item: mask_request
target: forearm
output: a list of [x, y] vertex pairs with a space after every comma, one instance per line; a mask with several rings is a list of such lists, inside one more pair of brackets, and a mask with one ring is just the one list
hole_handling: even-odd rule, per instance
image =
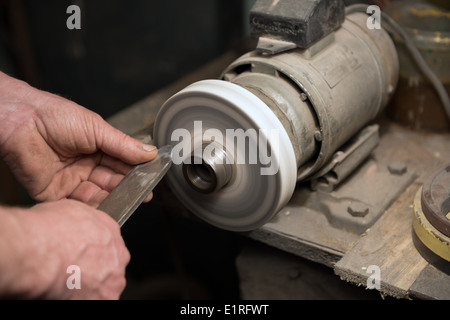
[[[0, 207], [0, 298], [41, 299], [117, 299], [125, 286], [125, 269], [130, 257], [120, 233], [120, 227], [113, 219], [106, 214], [77, 201], [71, 200], [61, 200], [36, 205], [30, 208], [10, 208]], [[74, 290], [67, 285], [68, 276], [67, 271], [70, 265], [77, 265], [80, 271], [78, 280], [80, 285], [79, 290]]]
[[32, 87], [23, 81], [10, 76], [0, 71], [0, 100], [21, 100], [26, 99], [28, 95], [32, 93]]
[[5, 143], [12, 135], [17, 128], [28, 122], [29, 118], [33, 118], [36, 112], [34, 104], [27, 102], [35, 96], [34, 89], [26, 83], [0, 72], [0, 156], [5, 152]]
[[25, 254], [23, 249], [20, 244], [12, 239], [16, 239], [16, 235], [21, 236], [21, 231], [17, 224], [17, 220], [13, 213], [17, 210], [0, 207], [0, 293], [7, 296], [12, 295], [11, 288], [13, 285], [13, 279], [15, 278], [16, 266], [21, 265]]
[[41, 118], [47, 116], [53, 121], [58, 120], [53, 114], [47, 115], [47, 110], [56, 106], [61, 109], [65, 105], [73, 103], [57, 95], [44, 91], [35, 88], [23, 81], [12, 77], [0, 71], [0, 153], [2, 150], [2, 142], [8, 139], [17, 127], [32, 123], [35, 124], [32, 120], [36, 121]]
[[39, 243], [39, 239], [33, 239], [33, 233], [30, 227], [29, 213], [25, 209], [0, 207], [0, 297], [5, 298], [35, 298], [40, 296], [46, 291], [48, 286], [45, 282], [45, 278], [39, 276], [39, 272], [47, 272], [39, 269], [38, 263], [39, 259], [33, 259], [39, 252], [35, 245]]

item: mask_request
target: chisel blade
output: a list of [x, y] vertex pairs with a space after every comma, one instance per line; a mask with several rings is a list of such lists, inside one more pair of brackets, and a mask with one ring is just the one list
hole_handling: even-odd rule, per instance
[[128, 173], [124, 178], [101, 203], [97, 209], [105, 212], [114, 218], [121, 227], [143, 201], [152, 191], [164, 176], [170, 168], [172, 164], [172, 158], [171, 156], [172, 146], [168, 145], [159, 148], [157, 156], [151, 161], [137, 165], [132, 169]]

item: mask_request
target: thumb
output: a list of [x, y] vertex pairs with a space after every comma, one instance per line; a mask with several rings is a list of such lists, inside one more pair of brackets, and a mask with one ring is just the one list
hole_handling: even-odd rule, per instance
[[128, 164], [133, 165], [152, 160], [157, 154], [157, 149], [154, 145], [145, 144], [127, 135], [121, 131], [115, 128], [106, 122], [105, 121], [103, 127], [100, 131], [101, 136], [97, 138], [98, 148], [106, 154], [115, 158], [119, 159]]

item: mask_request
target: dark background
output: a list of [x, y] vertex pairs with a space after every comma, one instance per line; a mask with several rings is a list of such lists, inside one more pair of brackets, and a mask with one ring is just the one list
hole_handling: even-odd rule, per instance
[[[244, 0], [173, 0], [167, 1], [83, 0], [10, 0], [0, 2], [1, 10], [3, 56], [2, 67], [39, 88], [63, 95], [99, 113], [106, 118], [212, 59], [237, 43], [242, 34]], [[65, 11], [70, 4], [77, 4], [81, 10], [81, 30], [69, 30], [66, 26], [66, 21], [70, 15]]]

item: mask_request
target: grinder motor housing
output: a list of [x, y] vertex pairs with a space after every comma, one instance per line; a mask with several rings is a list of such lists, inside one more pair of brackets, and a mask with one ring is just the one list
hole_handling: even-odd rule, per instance
[[[368, 125], [379, 115], [395, 90], [398, 77], [398, 59], [394, 44], [384, 29], [368, 29], [367, 23], [368, 16], [362, 13], [353, 13], [346, 16], [343, 1], [283, 0], [279, 1], [257, 0], [250, 13], [251, 34], [258, 39], [257, 49], [242, 56], [229, 65], [218, 80], [205, 80], [192, 84], [171, 97], [161, 108], [155, 120], [154, 137], [156, 145], [181, 145], [190, 154], [184, 154], [183, 164], [173, 167], [167, 175], [168, 184], [181, 201], [197, 216], [215, 226], [232, 231], [248, 231], [258, 228], [271, 219], [291, 198], [298, 181], [310, 180], [313, 188], [333, 189], [364, 160], [378, 143], [378, 125]], [[268, 142], [267, 147], [279, 170], [270, 176], [260, 174], [260, 168], [267, 164], [236, 163], [240, 150], [227, 148], [224, 137], [230, 129], [246, 132], [254, 128], [264, 139], [249, 134], [244, 137], [260, 147], [261, 141]], [[174, 139], [173, 133], [180, 128], [191, 134], [191, 139]], [[204, 133], [213, 128], [224, 134], [220, 137]], [[274, 137], [266, 133], [275, 128], [280, 133]], [[208, 146], [213, 146], [214, 152], [204, 153]]]

